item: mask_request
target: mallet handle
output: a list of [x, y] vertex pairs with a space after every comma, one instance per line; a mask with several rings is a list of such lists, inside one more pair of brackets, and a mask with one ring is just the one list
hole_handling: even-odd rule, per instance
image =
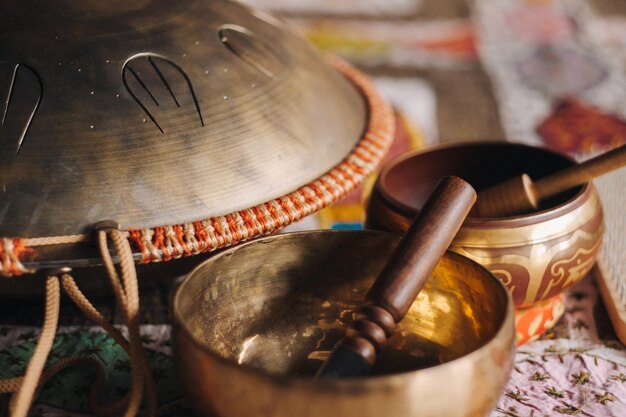
[[533, 182], [532, 188], [538, 201], [589, 181], [596, 177], [617, 169], [626, 165], [626, 145], [621, 146], [603, 154], [543, 178]]
[[374, 363], [377, 352], [392, 334], [396, 323], [402, 319], [407, 312], [460, 228], [476, 199], [476, 193], [470, 185], [458, 177], [446, 177], [441, 180], [421, 211], [408, 230], [391, 257], [367, 294], [367, 304], [355, 313], [355, 319], [347, 331], [345, 336], [335, 347], [330, 357], [317, 374], [322, 377], [342, 377], [364, 375]]
[[446, 177], [441, 180], [420, 212], [418, 216], [412, 223], [402, 240], [367, 294], [367, 301], [388, 310], [397, 322], [402, 319], [430, 276], [436, 265], [447, 249], [460, 228], [476, 199], [476, 192], [467, 182], [457, 177]]

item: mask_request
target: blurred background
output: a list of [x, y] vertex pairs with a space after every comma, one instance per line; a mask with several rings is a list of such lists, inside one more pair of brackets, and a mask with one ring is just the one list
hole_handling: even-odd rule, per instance
[[[403, 133], [397, 137], [388, 159], [404, 151], [438, 143], [481, 140], [507, 140], [547, 146], [582, 158], [620, 144], [626, 135], [626, 2], [621, 0], [307, 0], [244, 0], [244, 2], [281, 17], [319, 49], [340, 55], [372, 76], [379, 89], [395, 107]], [[341, 228], [359, 228], [361, 219], [360, 203], [367, 195], [368, 183], [364, 189], [354, 193], [343, 202], [290, 229], [326, 227]]]

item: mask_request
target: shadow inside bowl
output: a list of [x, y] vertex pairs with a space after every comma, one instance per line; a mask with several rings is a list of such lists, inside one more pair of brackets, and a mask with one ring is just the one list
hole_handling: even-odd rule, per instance
[[[478, 191], [495, 185], [525, 173], [536, 180], [573, 165], [574, 161], [568, 157], [547, 149], [512, 143], [479, 142], [450, 146], [442, 146], [437, 148], [407, 154], [392, 162], [381, 174], [379, 188], [387, 198], [407, 208], [420, 209], [441, 177], [452, 175], [459, 176], [473, 185]], [[563, 205], [572, 200], [582, 192], [583, 187], [579, 186], [546, 199], [541, 204], [539, 211], [546, 210]]]

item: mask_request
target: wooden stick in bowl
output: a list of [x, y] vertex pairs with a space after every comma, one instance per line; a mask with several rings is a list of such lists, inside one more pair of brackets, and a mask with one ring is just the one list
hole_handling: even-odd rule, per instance
[[499, 217], [523, 214], [537, 209], [540, 202], [544, 199], [585, 183], [596, 177], [617, 169], [626, 165], [626, 144], [617, 148], [577, 165], [562, 170], [534, 182], [526, 173], [480, 192], [473, 213], [481, 217]]
[[404, 317], [463, 223], [476, 199], [476, 193], [468, 183], [457, 177], [447, 177], [442, 179], [410, 227], [366, 296], [367, 304], [355, 312], [355, 319], [346, 332], [346, 336], [337, 343], [328, 359], [319, 370], [316, 377], [321, 378], [353, 377], [367, 375], [375, 361], [377, 352], [392, 334], [396, 324]]

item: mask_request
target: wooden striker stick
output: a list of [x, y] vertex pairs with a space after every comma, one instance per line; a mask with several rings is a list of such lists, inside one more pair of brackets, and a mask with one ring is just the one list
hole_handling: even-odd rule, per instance
[[407, 312], [460, 228], [476, 199], [476, 193], [470, 185], [458, 177], [447, 177], [442, 179], [417, 217], [413, 222], [386, 265], [368, 292], [366, 299], [367, 303], [354, 314], [355, 319], [318, 373], [317, 377], [339, 377], [364, 375], [375, 362], [377, 352], [392, 334], [396, 323], [402, 319]]

